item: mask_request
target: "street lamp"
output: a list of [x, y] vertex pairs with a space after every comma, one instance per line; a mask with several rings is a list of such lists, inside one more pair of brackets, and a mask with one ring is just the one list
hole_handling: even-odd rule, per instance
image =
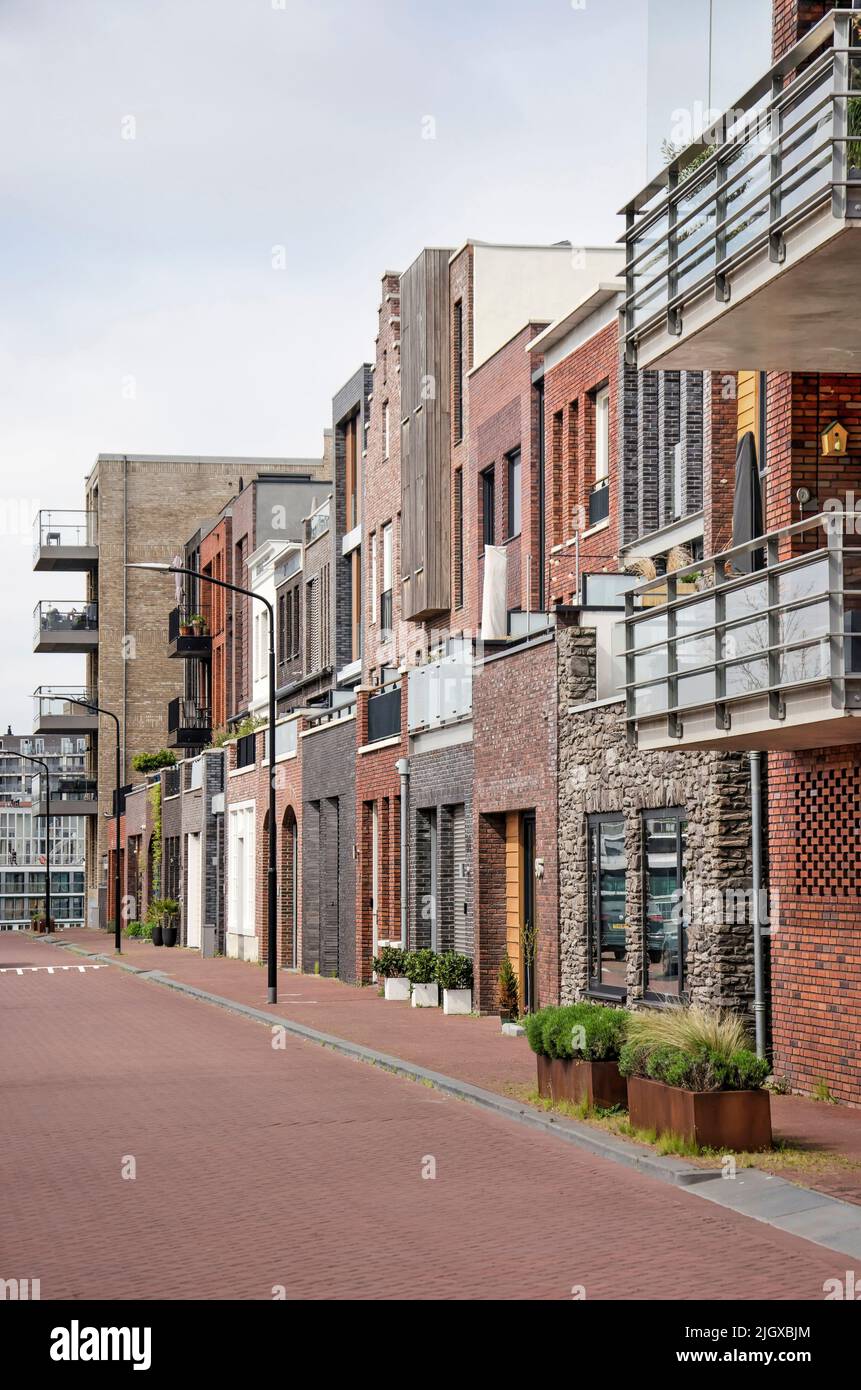
[[114, 885], [115, 907], [115, 951], [121, 955], [121, 910], [120, 887], [120, 834], [121, 800], [120, 794], [121, 778], [121, 756], [120, 723], [119, 718], [114, 712], [99, 706], [95, 702], [69, 694], [62, 697], [70, 702], [96, 713], [106, 716], [114, 720], [116, 728], [115, 769], [115, 800], [114, 809], [115, 831], [115, 864]]
[[51, 859], [50, 852], [50, 770], [47, 761], [19, 752], [19, 758], [38, 764], [44, 773], [45, 781], [45, 826], [46, 846], [45, 869], [45, 912], [46, 932], [51, 933], [51, 901], [50, 878]]
[[267, 911], [268, 993], [269, 1003], [277, 1003], [277, 929], [276, 860], [277, 846], [275, 780], [274, 774], [275, 758], [276, 677], [275, 664], [275, 618], [273, 606], [263, 595], [191, 569], [164, 562], [139, 562], [126, 564], [127, 569], [147, 570], [167, 574], [182, 574], [263, 603], [268, 612], [269, 776], [269, 830], [268, 843], [269, 849]]

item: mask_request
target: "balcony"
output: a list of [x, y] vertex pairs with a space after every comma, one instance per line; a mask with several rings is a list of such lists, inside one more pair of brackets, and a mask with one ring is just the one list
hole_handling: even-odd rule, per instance
[[[625, 658], [629, 740], [641, 749], [805, 750], [861, 741], [861, 513], [824, 515], [807, 520], [635, 588], [627, 595]], [[750, 555], [757, 554], [763, 566], [749, 574], [741, 572]]]
[[368, 744], [399, 736], [401, 731], [401, 684], [397, 683], [369, 695], [367, 707], [367, 740]]
[[410, 670], [408, 676], [408, 726], [410, 734], [440, 729], [471, 719], [473, 706], [472, 684], [473, 674], [473, 652], [471, 643], [452, 641], [446, 654], [438, 659]]
[[34, 734], [87, 735], [98, 734], [99, 716], [89, 711], [73, 697], [94, 704], [97, 698], [96, 692], [85, 689], [41, 686], [34, 693]]
[[199, 750], [211, 742], [212, 731], [210, 710], [200, 706], [194, 699], [187, 697], [177, 697], [168, 704], [168, 733], [167, 746], [171, 748], [192, 749]]
[[784, 371], [853, 372], [861, 365], [861, 278], [858, 273], [861, 232], [861, 16], [846, 10], [832, 10], [716, 124], [677, 158], [626, 207], [627, 291], [624, 315], [627, 360], [643, 369], [763, 369]]
[[41, 601], [34, 610], [34, 652], [55, 653], [90, 653], [98, 648], [98, 604], [64, 601]]
[[211, 655], [212, 639], [205, 620], [192, 621], [192, 617], [185, 613], [177, 606], [169, 613], [168, 628], [168, 655], [172, 658], [196, 658], [209, 659]]
[[[62, 776], [50, 778], [50, 806], [47, 812], [52, 816], [96, 816], [98, 808], [97, 785], [96, 780], [86, 777]], [[34, 792], [33, 811], [36, 816], [44, 816], [46, 812], [44, 792], [44, 783], [34, 778], [34, 784], [39, 781], [39, 790]]]
[[71, 572], [96, 570], [98, 564], [97, 513], [84, 511], [54, 511], [40, 510], [37, 515], [34, 526], [33, 567], [37, 571]]

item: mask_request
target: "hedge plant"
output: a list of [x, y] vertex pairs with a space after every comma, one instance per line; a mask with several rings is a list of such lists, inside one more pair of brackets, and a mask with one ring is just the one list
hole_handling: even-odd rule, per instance
[[526, 1017], [524, 1023], [528, 1042], [533, 1052], [554, 1059], [617, 1060], [625, 1042], [630, 1015], [625, 1009], [584, 1002], [566, 1006], [551, 1006]]
[[426, 948], [407, 953], [405, 966], [406, 974], [412, 984], [427, 984], [434, 983], [436, 979], [436, 952]]
[[632, 1040], [623, 1047], [619, 1061], [620, 1072], [627, 1077], [640, 1077], [661, 1082], [669, 1086], [696, 1092], [710, 1092], [728, 1090], [756, 1090], [762, 1088], [770, 1070], [768, 1060], [759, 1058], [751, 1049], [742, 1048], [728, 1055], [705, 1045], [691, 1051], [665, 1044], [652, 1048]]
[[436, 981], [443, 990], [457, 990], [472, 989], [473, 983], [473, 963], [470, 957], [450, 951], [441, 954], [437, 957], [435, 965], [436, 973]]
[[406, 974], [407, 952], [399, 947], [383, 946], [378, 956], [374, 958], [372, 963], [374, 972], [382, 978], [403, 978]]

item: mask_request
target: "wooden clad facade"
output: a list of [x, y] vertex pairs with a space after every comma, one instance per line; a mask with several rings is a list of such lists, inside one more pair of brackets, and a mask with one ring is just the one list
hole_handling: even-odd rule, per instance
[[401, 277], [401, 452], [402, 586], [403, 618], [423, 622], [449, 609], [451, 600], [450, 522], [450, 439], [449, 250], [426, 248]]

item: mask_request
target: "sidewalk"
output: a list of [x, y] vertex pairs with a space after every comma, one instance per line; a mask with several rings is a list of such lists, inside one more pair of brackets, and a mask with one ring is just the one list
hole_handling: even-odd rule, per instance
[[[524, 1038], [504, 1037], [496, 1017], [445, 1017], [440, 1009], [416, 1010], [405, 1004], [384, 1002], [374, 988], [359, 989], [325, 977], [278, 972], [278, 1004], [267, 1005], [266, 967], [221, 958], [205, 959], [195, 951], [159, 948], [139, 940], [123, 940], [123, 961], [141, 970], [152, 970], [242, 1004], [268, 1010], [281, 1016], [510, 1098], [523, 1099], [536, 1085], [536, 1064]], [[782, 1159], [772, 1165], [764, 1161], [758, 1167], [809, 1188], [861, 1205], [861, 1111], [790, 1096], [772, 1096], [772, 1115], [775, 1138], [807, 1152], [819, 1151], [831, 1156], [834, 1163], [801, 1157], [796, 1165]], [[49, 940], [113, 956], [113, 936], [108, 933], [85, 929], [59, 932]]]

